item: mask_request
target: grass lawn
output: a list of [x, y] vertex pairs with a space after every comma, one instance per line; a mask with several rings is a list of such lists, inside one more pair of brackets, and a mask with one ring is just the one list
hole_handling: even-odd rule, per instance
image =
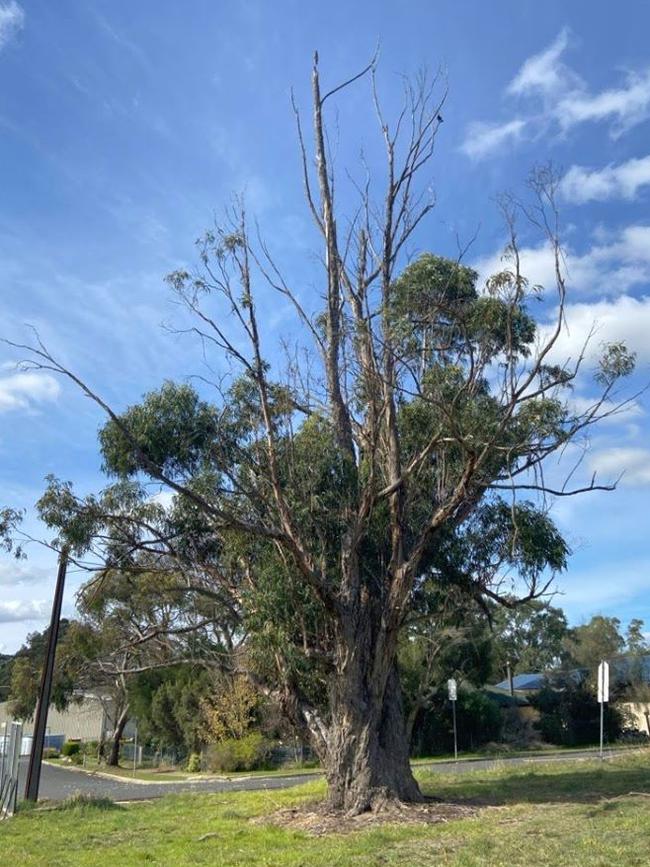
[[480, 806], [476, 816], [431, 826], [388, 824], [357, 832], [316, 837], [300, 832], [248, 821], [282, 808], [299, 805], [323, 795], [324, 787], [320, 780], [286, 791], [170, 796], [155, 802], [119, 806], [108, 803], [61, 808], [49, 811], [26, 811], [0, 824], [0, 863], [20, 867], [35, 865], [165, 865], [286, 865], [312, 867], [335, 865], [438, 865], [512, 867], [519, 865], [588, 867], [623, 867], [650, 864], [650, 797], [641, 793], [650, 793], [650, 753], [640, 751], [603, 763], [593, 761], [512, 767], [461, 775], [421, 772], [419, 776], [425, 791], [455, 802], [469, 801]]

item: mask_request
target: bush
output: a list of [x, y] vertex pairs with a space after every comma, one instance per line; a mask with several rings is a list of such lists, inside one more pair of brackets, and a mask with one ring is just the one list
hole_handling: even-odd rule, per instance
[[200, 754], [196, 753], [191, 753], [188, 760], [187, 767], [187, 771], [190, 773], [197, 773], [201, 771], [201, 758]]
[[43, 749], [43, 759], [54, 759], [60, 757], [60, 751], [53, 747], [47, 747]]
[[253, 732], [239, 739], [229, 738], [221, 741], [211, 746], [208, 751], [208, 766], [211, 771], [229, 772], [245, 770], [256, 770], [265, 767], [270, 753], [270, 744], [260, 732]]
[[[475, 750], [487, 743], [499, 739], [501, 732], [501, 714], [497, 705], [479, 690], [464, 688], [458, 691], [457, 712], [458, 750]], [[430, 708], [419, 714], [413, 733], [411, 747], [413, 756], [427, 756], [453, 752], [453, 736], [452, 713], [450, 703], [444, 698], [440, 697]]]
[[[568, 683], [563, 689], [554, 689], [551, 685], [547, 685], [535, 696], [531, 698], [531, 703], [540, 711], [540, 720], [536, 725], [544, 740], [550, 743], [566, 746], [579, 746], [599, 743], [600, 707], [595, 696], [586, 686]], [[625, 716], [617, 706], [608, 702], [605, 706], [604, 719], [605, 738], [609, 742], [616, 741], [620, 736], [625, 726]]]
[[63, 745], [61, 750], [61, 754], [66, 757], [71, 757], [80, 753], [81, 751], [81, 743], [78, 741], [66, 741]]

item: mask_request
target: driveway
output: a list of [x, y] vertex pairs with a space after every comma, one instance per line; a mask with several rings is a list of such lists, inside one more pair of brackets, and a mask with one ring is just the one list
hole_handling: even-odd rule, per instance
[[[236, 778], [229, 781], [213, 779], [159, 783], [132, 782], [127, 779], [112, 779], [75, 769], [63, 768], [43, 763], [40, 787], [40, 800], [58, 801], [79, 793], [121, 801], [157, 798], [167, 794], [186, 793], [206, 793], [245, 790], [266, 790], [288, 788], [310, 781], [314, 775], [277, 776]], [[418, 769], [423, 769], [444, 772], [470, 773], [502, 766], [577, 760], [597, 757], [597, 752], [589, 750], [562, 754], [540, 755], [494, 760], [487, 759], [452, 762], [439, 762], [429, 765], [418, 765]], [[26, 758], [20, 763], [19, 796], [23, 794], [27, 763]], [[621, 753], [608, 750], [607, 756], [612, 757]]]

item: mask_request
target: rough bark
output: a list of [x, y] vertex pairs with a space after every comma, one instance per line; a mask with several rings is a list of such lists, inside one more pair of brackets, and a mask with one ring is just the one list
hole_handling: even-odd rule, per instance
[[393, 664], [382, 695], [373, 695], [360, 688], [355, 677], [344, 677], [339, 679], [332, 698], [331, 719], [327, 741], [327, 753], [324, 759], [329, 792], [329, 804], [331, 808], [354, 814], [378, 808], [388, 800], [417, 802], [422, 800], [422, 795], [411, 771], [400, 687], [396, 666]]

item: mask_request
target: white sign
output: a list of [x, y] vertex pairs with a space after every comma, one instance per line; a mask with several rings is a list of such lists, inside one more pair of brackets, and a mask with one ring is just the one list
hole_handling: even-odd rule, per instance
[[456, 679], [452, 678], [447, 681], [449, 700], [453, 701], [457, 701], [457, 684]]
[[609, 662], [603, 661], [599, 664], [598, 671], [598, 702], [602, 704], [609, 701]]

